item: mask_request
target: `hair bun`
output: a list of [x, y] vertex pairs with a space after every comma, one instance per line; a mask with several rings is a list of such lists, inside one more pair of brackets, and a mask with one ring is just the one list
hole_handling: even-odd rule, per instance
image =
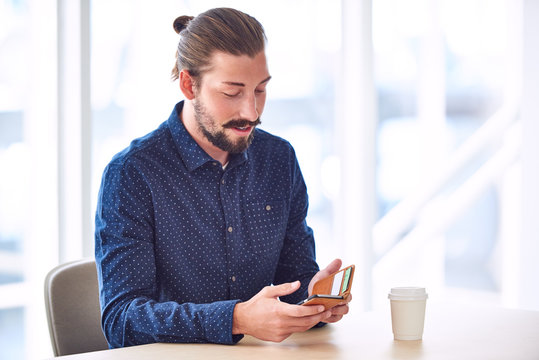
[[185, 16], [181, 16], [175, 19], [173, 23], [173, 27], [176, 32], [176, 33], [180, 34], [180, 32], [186, 28], [188, 24], [194, 17], [192, 16], [187, 16], [183, 15]]

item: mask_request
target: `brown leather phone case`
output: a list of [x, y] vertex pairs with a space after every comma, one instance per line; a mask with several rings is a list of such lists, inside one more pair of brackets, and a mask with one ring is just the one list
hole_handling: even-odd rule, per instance
[[[325, 309], [329, 309], [346, 300], [350, 293], [352, 285], [355, 267], [353, 264], [334, 273], [327, 277], [317, 281], [313, 287], [313, 295], [331, 295], [332, 290], [335, 277], [338, 273], [343, 272], [343, 276], [340, 280], [339, 288], [339, 292], [338, 296], [342, 296], [342, 298], [325, 298], [317, 297], [311, 298], [306, 301], [301, 305], [324, 305]], [[349, 268], [351, 269], [350, 274], [348, 280], [348, 285], [344, 292], [342, 290], [342, 285], [346, 278], [344, 275]]]

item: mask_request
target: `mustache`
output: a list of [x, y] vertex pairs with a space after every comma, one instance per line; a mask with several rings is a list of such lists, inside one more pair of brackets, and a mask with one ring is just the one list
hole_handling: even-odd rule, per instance
[[249, 127], [254, 127], [261, 124], [261, 121], [259, 117], [258, 119], [254, 121], [250, 121], [245, 119], [235, 119], [228, 122], [223, 125], [224, 128]]

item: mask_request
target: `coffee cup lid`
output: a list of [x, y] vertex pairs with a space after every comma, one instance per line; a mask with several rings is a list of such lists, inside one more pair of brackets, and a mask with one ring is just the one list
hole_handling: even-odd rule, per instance
[[390, 293], [388, 295], [389, 300], [426, 300], [428, 297], [425, 288], [419, 287], [396, 287], [391, 289]]

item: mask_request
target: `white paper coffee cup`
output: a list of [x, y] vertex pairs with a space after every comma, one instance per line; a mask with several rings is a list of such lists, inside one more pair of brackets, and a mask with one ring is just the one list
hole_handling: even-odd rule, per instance
[[395, 340], [418, 340], [422, 339], [424, 325], [426, 302], [428, 296], [424, 288], [418, 287], [397, 287], [392, 289], [388, 296], [390, 300], [392, 323], [392, 327]]

